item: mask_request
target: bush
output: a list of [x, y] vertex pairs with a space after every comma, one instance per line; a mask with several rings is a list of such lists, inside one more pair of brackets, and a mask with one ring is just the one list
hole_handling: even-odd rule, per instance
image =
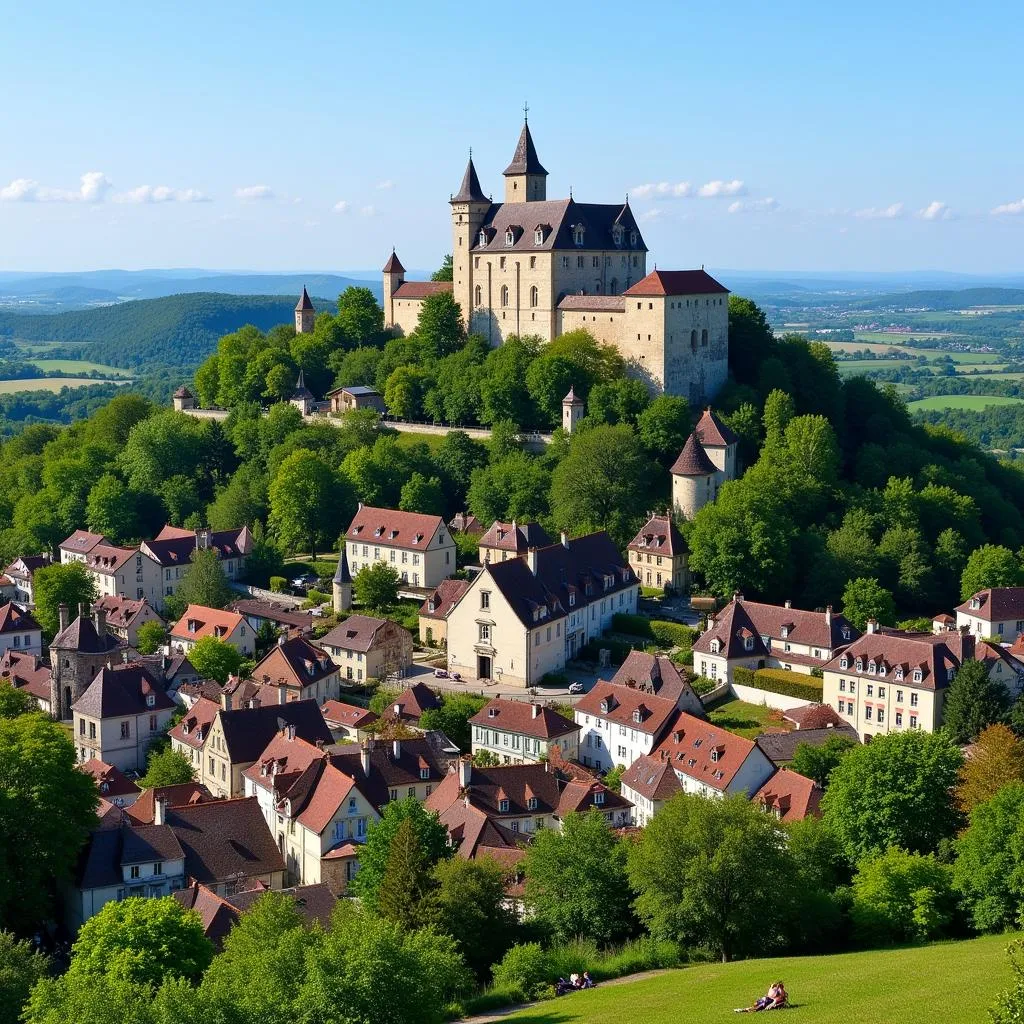
[[719, 685], [719, 681], [711, 679], [705, 676], [696, 676], [690, 680], [690, 684], [695, 693], [700, 697], [709, 693]]
[[269, 582], [271, 591], [275, 593], [281, 593], [285, 592], [287, 585], [287, 581], [285, 577], [277, 576], [271, 576]]
[[514, 995], [513, 1001], [538, 998], [547, 986], [547, 980], [550, 975], [551, 954], [545, 952], [539, 943], [517, 944], [510, 948], [500, 962], [493, 967], [492, 972], [494, 988], [503, 990]]
[[331, 600], [331, 597], [325, 593], [316, 589], [309, 589], [307, 592], [307, 597], [302, 605], [302, 609], [315, 608]]
[[685, 648], [691, 648], [698, 635], [697, 631], [685, 625], [664, 620], [650, 619], [645, 616], [620, 613], [613, 616], [612, 628], [616, 631], [653, 640], [663, 647], [679, 646]]
[[646, 650], [650, 653], [654, 653], [655, 648], [651, 645], [642, 646], [629, 643], [625, 641], [605, 637], [590, 641], [579, 650], [577, 657], [582, 660], [595, 662], [599, 662], [599, 653], [601, 649], [609, 649], [611, 664], [616, 666], [621, 664], [634, 649]]
[[823, 696], [823, 685], [821, 680], [809, 675], [805, 675], [781, 669], [751, 669], [737, 666], [732, 669], [734, 683], [782, 695], [790, 696], [814, 703], [821, 703]]
[[539, 682], [539, 687], [554, 687], [567, 688], [570, 682], [568, 678], [564, 673], [556, 672], [550, 672], [542, 676]]

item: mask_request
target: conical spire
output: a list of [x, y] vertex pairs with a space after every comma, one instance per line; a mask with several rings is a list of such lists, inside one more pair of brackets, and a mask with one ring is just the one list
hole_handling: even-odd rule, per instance
[[470, 155], [458, 194], [452, 197], [451, 202], [488, 202], [487, 197], [483, 194], [471, 155]]
[[525, 174], [538, 175], [547, 175], [547, 171], [540, 163], [529, 128], [528, 122], [524, 120], [524, 124], [512, 161], [503, 173], [505, 176]]
[[688, 438], [678, 458], [671, 468], [670, 473], [674, 476], [709, 476], [714, 474], [717, 470], [702, 446], [696, 432], [692, 432]]
[[383, 269], [383, 273], [387, 274], [392, 273], [405, 273], [405, 268], [401, 263], [394, 249]]
[[301, 297], [295, 308], [297, 312], [300, 311], [309, 311], [314, 309], [306, 288], [304, 285]]

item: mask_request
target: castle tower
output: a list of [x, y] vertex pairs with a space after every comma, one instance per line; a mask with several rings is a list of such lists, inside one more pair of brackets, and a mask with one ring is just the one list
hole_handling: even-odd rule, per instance
[[352, 581], [347, 559], [346, 549], [343, 544], [337, 570], [333, 579], [332, 593], [333, 601], [333, 609], [336, 615], [348, 611], [352, 606]]
[[301, 297], [295, 308], [295, 329], [297, 334], [312, 333], [314, 328], [315, 310], [304, 285]]
[[714, 500], [717, 493], [717, 468], [703, 448], [695, 431], [690, 436], [676, 461], [671, 468], [673, 504], [674, 510], [691, 521], [698, 511], [705, 505]]
[[737, 458], [738, 436], [722, 422], [709, 406], [705, 410], [696, 427], [696, 433], [705, 452], [718, 471], [718, 485], [737, 478]]
[[542, 201], [546, 200], [546, 178], [548, 173], [539, 160], [527, 122], [524, 116], [524, 125], [512, 161], [503, 173], [505, 178], [505, 203]]
[[68, 605], [60, 604], [59, 609], [59, 630], [49, 647], [51, 670], [50, 693], [51, 716], [60, 722], [72, 717], [71, 708], [92, 682], [96, 675], [110, 660], [118, 657], [119, 640], [106, 631], [105, 611], [97, 606], [91, 620], [86, 607], [70, 625]]
[[405, 279], [405, 269], [394, 250], [383, 268], [383, 299], [384, 325], [387, 330], [395, 325], [394, 310], [394, 294]]
[[195, 408], [195, 398], [188, 388], [184, 384], [173, 393], [173, 409], [180, 412]]
[[[483, 194], [471, 154], [459, 190], [450, 200], [452, 216], [453, 295], [462, 310], [467, 330], [472, 331], [472, 314], [477, 305], [488, 305], [488, 290], [486, 283], [477, 282], [474, 277], [470, 253], [477, 240], [477, 236], [491, 205], [490, 200]], [[481, 283], [480, 304], [475, 302], [474, 287]]]
[[585, 407], [583, 401], [576, 395], [572, 386], [562, 401], [562, 426], [565, 432], [571, 434], [584, 415]]

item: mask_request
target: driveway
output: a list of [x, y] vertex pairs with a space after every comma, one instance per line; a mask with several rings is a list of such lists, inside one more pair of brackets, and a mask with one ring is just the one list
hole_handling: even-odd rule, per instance
[[[407, 686], [417, 682], [424, 682], [438, 690], [469, 693], [490, 698], [501, 698], [528, 702], [555, 700], [561, 703], [575, 703], [583, 694], [569, 694], [567, 686], [537, 686], [535, 695], [517, 686], [504, 686], [497, 680], [482, 681], [476, 678], [464, 678], [460, 680], [433, 677], [433, 668], [427, 668], [416, 665], [407, 676]], [[564, 673], [570, 682], [583, 682], [586, 693], [593, 687], [598, 678], [609, 678], [614, 672], [614, 668], [599, 671], [587, 664], [574, 662], [568, 665]]]

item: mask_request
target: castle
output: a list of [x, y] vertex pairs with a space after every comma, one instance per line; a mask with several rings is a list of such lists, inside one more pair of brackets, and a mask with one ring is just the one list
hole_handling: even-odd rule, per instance
[[728, 355], [728, 291], [703, 270], [647, 272], [647, 248], [627, 198], [622, 204], [595, 204], [547, 198], [547, 172], [540, 162], [528, 124], [525, 120], [513, 158], [505, 172], [504, 203], [495, 203], [483, 192], [471, 154], [460, 188], [451, 198], [453, 282], [406, 282], [405, 269], [394, 251], [383, 269], [384, 324], [397, 335], [414, 332], [423, 300], [439, 292], [453, 292], [470, 332], [480, 334], [495, 346], [511, 335], [536, 335], [546, 341], [580, 328], [619, 349], [631, 372], [645, 381], [652, 393], [679, 394], [696, 404], [711, 400], [726, 380]]

